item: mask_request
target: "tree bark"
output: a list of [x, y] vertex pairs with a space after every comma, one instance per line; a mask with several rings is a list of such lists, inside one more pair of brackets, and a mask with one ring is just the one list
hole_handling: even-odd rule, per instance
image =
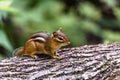
[[5, 59], [0, 60], [0, 80], [120, 80], [120, 43], [116, 42], [115, 43], [107, 44], [88, 45], [82, 46], [83, 47], [65, 48], [58, 51], [59, 57], [58, 59], [52, 59], [45, 55], [40, 55], [40, 58], [38, 59], [33, 59], [31, 58], [26, 56], [22, 57], [13, 57]]

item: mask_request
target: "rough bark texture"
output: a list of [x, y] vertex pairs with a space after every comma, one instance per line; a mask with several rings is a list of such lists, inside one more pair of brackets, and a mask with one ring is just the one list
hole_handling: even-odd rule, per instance
[[81, 47], [69, 48], [62, 49], [58, 51], [60, 57], [58, 58], [60, 59], [51, 59], [48, 57], [43, 57], [39, 59], [33, 59], [29, 57], [25, 57], [17, 58], [19, 57], [14, 57], [7, 59], [0, 60], [0, 80], [120, 80], [120, 43], [115, 42], [117, 43], [107, 44], [88, 45], [86, 45]]

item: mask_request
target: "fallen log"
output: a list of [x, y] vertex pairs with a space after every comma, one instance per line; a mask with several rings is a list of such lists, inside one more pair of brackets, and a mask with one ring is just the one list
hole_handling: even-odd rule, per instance
[[120, 43], [116, 42], [115, 43], [107, 44], [88, 45], [85, 45], [81, 47], [67, 48], [62, 49], [58, 51], [59, 57], [58, 59], [52, 59], [47, 56], [42, 55], [41, 54], [40, 59], [33, 59], [29, 57], [25, 56], [26, 57], [13, 57], [5, 59], [0, 60], [0, 80], [120, 80]]

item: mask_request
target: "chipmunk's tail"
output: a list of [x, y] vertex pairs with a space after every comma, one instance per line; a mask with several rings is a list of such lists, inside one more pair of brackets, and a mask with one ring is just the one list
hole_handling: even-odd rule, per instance
[[12, 56], [20, 56], [18, 57], [23, 56], [24, 52], [24, 47], [20, 47], [20, 48], [15, 49], [12, 54], [14, 55]]

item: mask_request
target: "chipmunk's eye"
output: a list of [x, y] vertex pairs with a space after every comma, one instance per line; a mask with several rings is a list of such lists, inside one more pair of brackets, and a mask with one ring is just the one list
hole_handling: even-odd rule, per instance
[[63, 37], [59, 36], [58, 39], [61, 41], [63, 41]]

